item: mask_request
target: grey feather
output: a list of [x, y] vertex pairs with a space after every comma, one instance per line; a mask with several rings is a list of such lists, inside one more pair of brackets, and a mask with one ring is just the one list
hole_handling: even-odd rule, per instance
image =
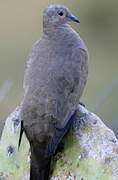
[[[81, 39], [78, 33], [75, 32], [67, 23], [71, 14], [65, 7], [57, 5], [52, 5], [44, 11], [43, 30], [43, 34], [40, 40], [36, 42], [34, 46], [30, 55], [28, 64], [25, 75], [24, 84], [24, 96], [22, 104], [21, 113], [21, 119], [23, 119], [24, 128], [25, 132], [30, 144], [38, 144], [40, 149], [39, 154], [44, 156], [45, 160], [45, 155], [47, 151], [48, 144], [54, 137], [56, 128], [63, 129], [66, 125], [71, 117], [74, 113], [79, 102], [85, 86], [88, 74], [88, 52], [86, 47], [84, 43]], [[65, 19], [60, 18], [57, 14], [60, 9], [65, 12]], [[40, 167], [40, 159], [38, 162]], [[44, 180], [41, 177], [40, 180]]]

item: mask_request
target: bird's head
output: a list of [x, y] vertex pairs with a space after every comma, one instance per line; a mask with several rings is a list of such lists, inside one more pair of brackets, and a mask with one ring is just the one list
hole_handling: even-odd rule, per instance
[[74, 21], [75, 22], [80, 23], [80, 21], [77, 17], [73, 16], [70, 12], [65, 6], [59, 5], [50, 5], [49, 7], [44, 10], [43, 17], [43, 21], [44, 27], [49, 26], [49, 25], [52, 26], [58, 26], [62, 24], [65, 24], [70, 21]]

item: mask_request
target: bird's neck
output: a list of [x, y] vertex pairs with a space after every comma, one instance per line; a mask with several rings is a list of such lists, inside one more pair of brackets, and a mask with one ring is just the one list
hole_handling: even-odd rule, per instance
[[57, 41], [59, 41], [57, 42], [64, 40], [62, 41], [66, 40], [65, 41], [73, 39], [74, 36], [78, 36], [79, 38], [79, 35], [72, 29], [70, 25], [66, 24], [63, 24], [63, 25], [52, 27], [48, 26], [43, 28], [43, 30], [44, 36], [48, 36], [46, 37], [52, 40]]

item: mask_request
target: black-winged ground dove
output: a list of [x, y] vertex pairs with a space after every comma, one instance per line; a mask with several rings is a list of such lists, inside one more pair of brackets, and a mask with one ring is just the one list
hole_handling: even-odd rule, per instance
[[23, 129], [29, 141], [31, 149], [31, 159], [30, 176], [30, 180], [48, 180], [49, 176], [51, 157], [56, 151], [59, 144], [64, 136], [70, 128], [73, 122], [76, 109], [79, 102], [85, 86], [88, 74], [88, 54], [87, 49], [77, 32], [75, 32], [67, 22], [73, 21], [79, 23], [79, 19], [72, 15], [66, 7], [59, 5], [51, 5], [44, 10], [43, 19], [43, 34], [40, 40], [36, 42], [31, 53], [25, 75], [24, 84], [24, 96], [21, 109], [21, 118], [23, 127], [21, 130], [21, 136], [22, 136]]

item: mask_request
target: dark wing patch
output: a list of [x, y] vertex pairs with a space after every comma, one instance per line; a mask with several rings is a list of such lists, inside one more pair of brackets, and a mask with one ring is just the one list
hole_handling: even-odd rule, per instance
[[54, 155], [56, 151], [58, 146], [63, 138], [69, 130], [71, 127], [75, 119], [75, 112], [68, 121], [64, 128], [57, 128], [56, 127], [55, 132], [53, 137], [48, 144], [46, 152], [46, 156], [48, 156], [46, 157]]

